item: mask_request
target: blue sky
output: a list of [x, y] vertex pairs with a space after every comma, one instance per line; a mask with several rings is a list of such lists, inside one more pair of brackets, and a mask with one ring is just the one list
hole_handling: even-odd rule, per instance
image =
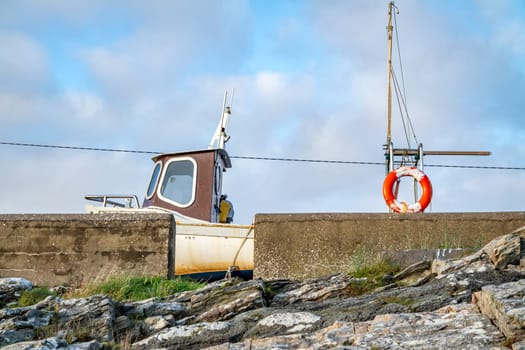
[[[218, 121], [224, 91], [236, 89], [227, 148], [232, 156], [256, 156], [382, 162], [386, 130], [386, 30], [388, 1], [311, 0], [127, 1], [3, 0], [0, 9], [0, 141], [162, 151], [175, 151], [206, 147]], [[425, 157], [425, 164], [475, 165], [525, 167], [525, 34], [525, 3], [519, 0], [439, 1], [399, 0], [397, 20], [409, 112], [419, 141], [429, 150], [489, 150], [494, 155], [485, 158]], [[83, 212], [85, 193], [133, 193], [143, 197], [153, 163], [148, 155], [29, 148], [0, 145], [2, 168], [0, 213], [45, 212]], [[382, 166], [287, 163], [235, 159], [225, 181], [225, 190], [236, 206], [237, 222], [249, 223], [257, 212], [387, 212], [381, 193], [384, 171]], [[425, 169], [435, 188], [430, 212], [523, 210], [525, 170], [482, 170], [429, 167]], [[394, 113], [394, 145], [405, 147], [400, 117]]]

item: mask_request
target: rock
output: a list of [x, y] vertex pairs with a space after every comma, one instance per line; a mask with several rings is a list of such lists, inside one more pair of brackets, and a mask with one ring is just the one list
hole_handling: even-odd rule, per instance
[[67, 348], [67, 350], [100, 350], [104, 349], [104, 344], [101, 343], [97, 341], [93, 340], [93, 341], [81, 343], [74, 344], [70, 344]]
[[151, 298], [143, 301], [122, 303], [119, 307], [119, 312], [133, 318], [140, 319], [157, 316], [171, 315], [175, 317], [184, 317], [187, 313], [188, 308], [186, 303], [162, 301], [157, 298]]
[[498, 285], [492, 285], [484, 286], [480, 292], [473, 293], [473, 303], [477, 305], [482, 313], [488, 316], [494, 322], [507, 338], [513, 341], [522, 341], [525, 337], [525, 278], [516, 282], [511, 282]]
[[289, 334], [307, 332], [317, 328], [316, 326], [320, 323], [321, 317], [313, 313], [307, 312], [287, 312], [283, 310], [281, 313], [275, 312], [270, 315], [265, 317], [259, 321], [257, 323], [251, 330], [245, 333], [244, 337], [252, 338], [258, 336], [262, 336], [266, 337], [278, 334]]
[[93, 339], [103, 342], [113, 341], [113, 330], [112, 328], [115, 316], [115, 313], [113, 301], [108, 297], [103, 295], [96, 295], [86, 298], [60, 300], [54, 305], [57, 309], [57, 319], [58, 327], [65, 330], [63, 337], [71, 338], [73, 341]]
[[147, 333], [149, 334], [153, 334], [172, 325], [173, 323], [173, 316], [169, 315], [167, 317], [161, 316], [155, 316], [149, 317], [144, 320], [145, 325], [147, 325]]
[[406, 268], [402, 271], [395, 275], [393, 278], [397, 285], [403, 285], [415, 287], [424, 284], [432, 279], [435, 275], [430, 271], [431, 262], [426, 260], [416, 263]]
[[[383, 281], [387, 285], [361, 295], [371, 285], [368, 279], [339, 274], [302, 281], [223, 280], [211, 283], [200, 289], [176, 294], [165, 298], [156, 298], [135, 302], [115, 302], [104, 294], [74, 299], [50, 297], [32, 306], [18, 308], [0, 307], [0, 345], [8, 349], [98, 349], [115, 346], [136, 349], [164, 348], [175, 349], [199, 349], [207, 346], [213, 349], [339, 348], [343, 349], [440, 349], [444, 348], [503, 349], [502, 344], [517, 349], [525, 349], [525, 250], [522, 237], [515, 233], [492, 241], [480, 251], [460, 259], [433, 262], [430, 271], [428, 260], [416, 264], [395, 275], [384, 276]], [[15, 296], [21, 289], [16, 288], [9, 294]]]
[[525, 340], [523, 340], [512, 344], [512, 350], [525, 350]]
[[189, 325], [177, 326], [165, 329], [143, 340], [132, 344], [131, 349], [135, 350], [160, 348], [181, 349], [199, 348], [203, 345], [208, 345], [216, 343], [226, 342], [233, 338], [237, 338], [240, 334], [235, 328], [231, 322], [222, 321], [220, 322], [206, 322]]
[[480, 315], [475, 306], [468, 304], [460, 304], [456, 305], [449, 305], [433, 312], [378, 315], [371, 321], [355, 325], [356, 333], [352, 340], [354, 345], [393, 349], [443, 349], [447, 348], [456, 349], [466, 348], [473, 349], [499, 348], [499, 344], [505, 339], [500, 331], [494, 327], [488, 318]]
[[[472, 268], [474, 265], [479, 266], [490, 264], [489, 263], [486, 258], [486, 255], [482, 249], [480, 251], [459, 259], [451, 260], [443, 260], [441, 259], [433, 260], [431, 266], [431, 273], [441, 276], [455, 272], [461, 271], [468, 268]], [[488, 269], [493, 269], [493, 265]]]
[[35, 341], [22, 342], [2, 348], [5, 350], [99, 350], [103, 349], [103, 345], [97, 341], [93, 341], [82, 343], [75, 344], [71, 345], [67, 343], [67, 341], [61, 338], [56, 337], [52, 337], [47, 339]]
[[352, 294], [350, 288], [351, 281], [358, 281], [363, 280], [353, 278], [345, 274], [338, 274], [320, 278], [306, 280], [303, 282], [293, 284], [289, 284], [280, 290], [278, 294], [273, 297], [272, 301], [272, 305], [281, 306], [291, 305], [295, 303], [302, 303], [310, 301], [318, 301]]
[[20, 342], [16, 344], [8, 346], [3, 348], [5, 350], [31, 350], [35, 349], [42, 350], [67, 349], [68, 343], [64, 339], [56, 337], [52, 337], [47, 339], [35, 341]]
[[[435, 310], [448, 304], [470, 301], [471, 295], [467, 293], [464, 295], [459, 292], [468, 290], [468, 285], [462, 287], [461, 291], [454, 285], [450, 284], [448, 280], [438, 280], [434, 279], [423, 285], [414, 287], [410, 286], [390, 288], [385, 290], [380, 289], [373, 292], [358, 296], [337, 297], [319, 301], [311, 300], [291, 305], [287, 307], [292, 308], [296, 311], [304, 311], [315, 312], [323, 316], [322, 324], [326, 326], [338, 320], [358, 322], [372, 319], [378, 314], [391, 312], [392, 309], [407, 311], [419, 312]], [[280, 306], [280, 302], [275, 305], [273, 301], [269, 306]]]
[[394, 276], [393, 277], [394, 281], [402, 281], [406, 279], [415, 274], [419, 274], [423, 273], [430, 268], [431, 264], [431, 262], [427, 260], [423, 260], [419, 262], [417, 262], [407, 267], [398, 273]]
[[[189, 298], [189, 304], [186, 310], [186, 316], [194, 316], [189, 319], [192, 323], [221, 321], [230, 319], [239, 313], [264, 306], [266, 302], [263, 282], [259, 280], [254, 280], [241, 283], [241, 280], [233, 279], [235, 280], [217, 281], [193, 292]], [[175, 297], [174, 301], [183, 301], [188, 299], [188, 294], [186, 293], [180, 296]]]
[[519, 234], [515, 233], [511, 233], [500, 237], [493, 240], [482, 249], [487, 254], [495, 268], [499, 270], [505, 268], [508, 264], [517, 265], [520, 263], [521, 253], [521, 238]]
[[286, 348], [284, 349], [317, 349], [336, 348], [361, 349], [464, 349], [506, 349], [498, 345], [505, 339], [497, 328], [493, 326], [488, 318], [480, 315], [475, 306], [465, 304], [448, 306], [434, 312], [420, 313], [409, 313], [380, 315], [368, 322], [352, 323], [337, 321], [330, 326], [306, 335], [283, 335], [258, 339], [248, 339], [240, 343], [224, 344], [207, 348], [215, 350], [242, 350], [246, 349], [259, 350]]
[[[2, 347], [10, 344], [14, 344], [25, 341], [31, 340], [35, 337], [35, 333], [33, 329], [8, 329], [0, 331], [0, 347]], [[3, 324], [2, 327], [6, 327]]]
[[11, 309], [4, 309], [0, 310], [0, 346], [31, 340], [34, 338], [38, 330], [48, 326], [51, 322], [53, 315], [52, 311], [45, 310], [46, 302], [43, 302], [31, 307], [27, 307]]
[[0, 278], [0, 306], [1, 306], [13, 301], [17, 301], [23, 291], [28, 290], [32, 290], [33, 286], [31, 282], [23, 278]]
[[145, 332], [148, 336], [152, 334], [144, 331], [145, 326], [144, 328], [140, 322], [135, 320], [125, 315], [121, 315], [116, 317], [113, 324], [113, 332], [115, 336], [115, 342], [120, 343], [126, 343], [126, 344], [137, 341], [143, 338]]

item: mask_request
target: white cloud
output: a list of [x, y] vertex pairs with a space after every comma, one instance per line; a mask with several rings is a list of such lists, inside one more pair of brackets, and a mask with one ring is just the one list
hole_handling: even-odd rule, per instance
[[44, 85], [49, 83], [49, 68], [47, 62], [47, 55], [44, 48], [29, 37], [20, 33], [12, 32], [0, 32], [0, 74], [2, 78], [0, 85], [0, 89], [25, 93], [34, 91]]
[[[229, 132], [233, 139], [226, 145], [231, 155], [331, 159], [355, 161], [383, 161], [382, 149], [386, 131], [386, 1], [355, 3], [346, 1], [310, 2], [300, 17], [280, 18], [273, 33], [259, 33], [252, 19], [263, 14], [250, 12], [250, 2], [178, 2], [168, 1], [112, 3], [98, 2], [51, 2], [49, 9], [33, 4], [21, 18], [38, 20], [30, 24], [8, 20], [21, 31], [9, 33], [6, 39], [21, 58], [18, 62], [9, 61], [10, 56], [3, 56], [0, 107], [1, 135], [60, 144], [170, 151], [205, 148], [218, 122], [224, 89], [236, 89]], [[470, 19], [487, 17], [488, 37], [443, 11], [435, 11], [434, 4], [410, 1], [398, 3], [401, 45], [410, 112], [419, 140], [429, 149], [489, 149], [499, 156], [486, 160], [428, 158], [427, 163], [515, 164], [523, 159], [523, 75], [517, 74], [519, 42], [511, 37], [524, 23], [517, 18], [498, 26], [509, 15], [505, 7], [491, 17], [481, 13], [493, 3], [481, 3]], [[224, 187], [236, 205], [237, 222], [249, 222], [256, 212], [337, 211], [386, 211], [381, 194], [384, 170], [381, 166], [296, 163], [232, 159], [235, 167], [228, 172]], [[82, 210], [82, 195], [92, 192], [135, 192], [142, 196], [151, 167], [150, 157], [63, 151], [51, 152], [18, 150], [15, 157], [9, 149], [1, 150], [8, 168], [2, 190], [10, 194], [0, 204], [5, 210], [58, 211]], [[427, 167], [427, 171], [436, 188], [432, 211], [517, 209], [521, 207], [519, 188], [524, 179], [515, 173], [495, 173]], [[67, 86], [51, 89], [54, 66], [48, 64], [48, 50], [54, 49], [39, 42], [31, 27], [43, 28], [54, 20], [66, 28], [90, 32], [85, 25], [100, 24], [99, 32], [109, 24], [98, 17], [103, 12], [110, 16], [122, 9], [123, 17], [115, 16], [119, 34], [107, 33], [113, 39], [79, 43], [70, 47], [92, 84], [84, 89]], [[394, 120], [395, 144], [402, 146], [404, 142], [399, 118]], [[34, 182], [35, 166], [41, 182]], [[514, 53], [500, 54], [503, 47]], [[257, 40], [279, 40], [261, 44]]]
[[84, 25], [88, 25], [113, 18], [113, 22], [117, 18], [127, 15], [133, 1], [119, 0], [115, 0], [109, 5], [107, 1], [101, 0], [79, 1], [57, 0], [51, 0], [43, 2], [38, 0], [18, 0], [16, 1], [4, 1], [0, 2], [0, 22], [10, 26], [16, 26], [26, 28], [40, 28], [59, 23], [65, 23], [69, 29], [76, 29]]
[[44, 100], [30, 96], [9, 92], [0, 92], [0, 121], [6, 124], [3, 125], [22, 123], [32, 119], [35, 113], [39, 110], [38, 106], [42, 106], [45, 102]]
[[64, 94], [64, 99], [66, 104], [70, 106], [71, 110], [71, 117], [86, 120], [93, 121], [100, 120], [101, 113], [103, 109], [103, 103], [99, 97], [94, 94], [90, 92], [69, 91]]
[[3, 195], [0, 201], [0, 213], [41, 212], [83, 212], [86, 202], [83, 197], [87, 194], [128, 193], [133, 193], [142, 198], [152, 162], [144, 158], [131, 155], [124, 156], [120, 154], [67, 151], [61, 150], [43, 150], [25, 151], [22, 157], [4, 148], [1, 153], [6, 165], [4, 172], [1, 188]]

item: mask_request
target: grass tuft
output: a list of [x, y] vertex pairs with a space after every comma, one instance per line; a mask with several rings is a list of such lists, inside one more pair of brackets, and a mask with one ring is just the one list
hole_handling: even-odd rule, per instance
[[165, 297], [179, 292], [198, 289], [206, 284], [197, 282], [192, 280], [183, 278], [167, 279], [159, 276], [147, 277], [138, 277], [130, 277], [114, 278], [100, 284], [94, 285], [89, 285], [82, 289], [75, 292], [71, 297], [83, 297], [98, 294], [103, 294], [108, 296], [115, 300], [122, 301], [134, 301], [148, 299], [154, 297]]
[[30, 290], [26, 290], [21, 294], [17, 304], [18, 307], [24, 307], [28, 306], [33, 305], [43, 300], [47, 297], [55, 294], [46, 288], [37, 287]]
[[382, 279], [384, 275], [390, 274], [391, 275], [395, 274], [400, 271], [400, 266], [392, 261], [385, 259], [381, 259], [369, 264], [364, 264], [355, 268], [356, 269], [350, 273], [357, 278], [369, 278], [377, 280]]
[[394, 275], [400, 271], [400, 266], [392, 261], [384, 259], [377, 259], [373, 262], [367, 263], [363, 261], [358, 265], [357, 264], [349, 274], [356, 279], [350, 283], [350, 295], [355, 296], [361, 295], [370, 292], [377, 288], [385, 285], [385, 275]]

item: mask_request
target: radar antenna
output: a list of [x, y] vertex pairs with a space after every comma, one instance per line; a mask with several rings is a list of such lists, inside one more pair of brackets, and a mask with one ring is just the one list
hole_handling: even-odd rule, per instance
[[228, 92], [225, 91], [223, 104], [220, 121], [219, 122], [215, 132], [212, 137], [212, 138], [208, 147], [210, 149], [225, 149], [225, 144], [231, 137], [227, 135], [226, 130], [231, 113], [231, 107], [233, 103], [234, 90], [232, 93], [232, 97], [230, 99], [230, 106], [227, 105], [228, 96]]

